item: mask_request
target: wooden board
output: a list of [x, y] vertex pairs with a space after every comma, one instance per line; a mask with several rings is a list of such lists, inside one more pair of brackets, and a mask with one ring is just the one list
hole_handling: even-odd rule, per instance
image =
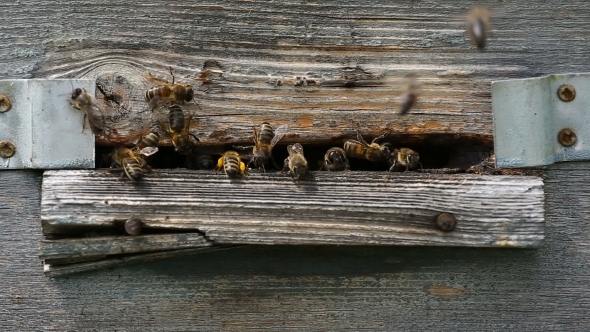
[[[99, 20], [102, 24], [119, 27], [114, 31], [108, 30], [109, 39], [101, 37], [102, 28], [96, 27], [92, 36], [65, 37], [45, 45], [45, 59], [36, 65], [33, 75], [39, 77], [74, 77], [95, 78], [108, 83], [112, 75], [123, 77], [113, 86], [127, 90], [130, 110], [109, 114], [109, 124], [114, 130], [111, 135], [97, 137], [99, 145], [130, 144], [143, 132], [158, 127], [142, 95], [153, 84], [143, 81], [143, 75], [149, 71], [161, 78], [171, 80], [167, 69], [171, 66], [178, 81], [195, 85], [198, 106], [190, 105], [185, 109], [193, 115], [192, 132], [201, 140], [200, 147], [251, 143], [252, 126], [268, 120], [272, 125], [289, 124], [292, 130], [283, 143], [340, 144], [358, 130], [371, 138], [388, 130], [400, 144], [418, 144], [433, 135], [456, 135], [467, 138], [474, 138], [491, 146], [492, 124], [490, 84], [492, 80], [536, 75], [540, 71], [520, 55], [528, 40], [544, 26], [543, 15], [554, 15], [552, 6], [536, 7], [535, 20], [513, 20], [514, 12], [525, 11], [525, 5], [503, 5], [494, 14], [494, 34], [486, 51], [479, 51], [468, 43], [465, 31], [467, 12], [472, 3], [468, 1], [457, 1], [452, 4], [425, 2], [413, 4], [389, 2], [365, 4], [351, 2], [344, 6], [334, 3], [315, 4], [293, 3], [281, 5], [258, 3], [221, 2], [213, 6], [202, 4], [167, 4], [133, 8], [132, 25], [120, 24], [123, 6], [100, 8]], [[408, 116], [399, 115], [402, 96], [406, 91], [407, 75], [415, 75], [419, 83], [419, 100]], [[208, 61], [218, 62], [223, 73], [204, 85], [195, 79]], [[82, 21], [96, 9], [90, 6], [84, 12], [71, 14], [67, 19], [72, 22]], [[163, 145], [170, 145], [170, 139], [160, 130]], [[158, 24], [166, 24], [166, 34], [157, 29]], [[546, 49], [539, 57], [545, 57], [552, 52]], [[298, 82], [311, 82], [307, 85], [296, 86]]]
[[590, 167], [585, 163], [567, 163], [553, 166], [546, 174], [545, 185], [547, 225], [544, 246], [535, 250], [502, 250], [483, 248], [365, 246], [252, 246], [132, 265], [83, 273], [57, 279], [44, 277], [39, 259], [41, 184], [41, 173], [20, 171], [0, 172], [0, 209], [4, 222], [0, 223], [0, 269], [4, 285], [0, 289], [0, 329], [7, 331], [42, 329], [48, 331], [81, 330], [160, 330], [164, 331], [265, 329], [272, 330], [421, 330], [458, 331], [491, 330], [547, 331], [584, 330], [590, 323], [587, 306], [590, 301], [590, 288], [587, 245], [590, 241], [587, 219], [590, 194], [579, 185], [590, 177]]
[[[393, 174], [385, 172], [314, 172], [309, 180], [295, 183], [288, 175], [275, 173], [251, 173], [243, 179], [231, 180], [215, 172], [174, 170], [153, 172], [136, 185], [104, 171], [46, 171], [43, 182], [42, 218], [44, 234], [54, 234], [80, 232], [84, 229], [109, 229], [132, 216], [141, 219], [145, 228], [202, 232], [208, 240], [218, 244], [355, 244], [422, 245], [520, 247], [538, 247], [544, 239], [544, 200], [542, 179], [537, 177], [509, 176], [407, 174]], [[458, 221], [454, 231], [445, 233], [436, 227], [435, 220], [443, 212], [452, 213]]]
[[[349, 117], [334, 124], [353, 123], [336, 131], [350, 136], [358, 127], [365, 134], [391, 130], [429, 129], [415, 115], [434, 117], [442, 111], [460, 133], [492, 136], [488, 83], [495, 79], [531, 77], [555, 73], [588, 72], [590, 64], [585, 48], [590, 34], [588, 1], [527, 0], [518, 2], [478, 1], [498, 10], [493, 19], [493, 36], [486, 51], [479, 52], [465, 44], [463, 16], [473, 1], [346, 1], [299, 2], [229, 1], [172, 3], [168, 1], [135, 2], [21, 1], [0, 3], [0, 27], [6, 47], [0, 48], [0, 76], [5, 78], [96, 77], [108, 72], [120, 72], [131, 80], [147, 70], [164, 77], [170, 64], [181, 79], [192, 77], [207, 59], [218, 59], [230, 72], [273, 77], [305, 75], [316, 70], [328, 79], [339, 75], [342, 68], [359, 66], [367, 71], [384, 74], [385, 84], [367, 88], [329, 88], [335, 103], [311, 96], [313, 87], [274, 87], [265, 83], [228, 84], [235, 104], [214, 89], [197, 93], [203, 114], [261, 109], [272, 110], [249, 121], [275, 121], [272, 111], [315, 110], [314, 101]], [[585, 162], [554, 165], [546, 174], [547, 229], [544, 246], [537, 250], [496, 250], [479, 248], [328, 246], [257, 246], [91, 272], [56, 280], [43, 277], [39, 260], [41, 177], [38, 172], [0, 172], [0, 243], [0, 272], [4, 281], [0, 291], [0, 330], [157, 330], [161, 331], [266, 329], [273, 330], [424, 330], [457, 331], [490, 330], [546, 331], [587, 330], [590, 289], [587, 245], [590, 241], [587, 223], [590, 198], [583, 185], [590, 179], [590, 169]], [[357, 109], [397, 110], [399, 94], [388, 86], [411, 70], [424, 76], [425, 97], [399, 128], [373, 122], [369, 113], [357, 113]], [[237, 121], [227, 133], [213, 129], [214, 119], [203, 123], [195, 116], [195, 132], [206, 145], [249, 140], [249, 124]], [[314, 126], [296, 126], [297, 139], [326, 139], [333, 131], [317, 137], [328, 126], [319, 122]], [[134, 130], [121, 123], [122, 140]], [[286, 103], [280, 104], [265, 90], [276, 92]], [[400, 123], [401, 117], [384, 123]], [[101, 144], [111, 143], [99, 137]]]

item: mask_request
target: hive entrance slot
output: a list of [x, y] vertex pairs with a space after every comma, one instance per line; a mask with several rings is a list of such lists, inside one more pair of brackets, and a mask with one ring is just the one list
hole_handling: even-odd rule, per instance
[[[394, 136], [386, 138], [383, 142], [388, 142], [395, 148], [406, 147], [418, 152], [420, 156], [421, 171], [433, 169], [459, 169], [464, 171], [475, 165], [479, 164], [488, 158], [493, 153], [492, 144], [489, 138], [471, 137], [464, 137], [447, 135], [430, 135], [418, 138], [414, 137]], [[154, 169], [169, 169], [182, 168], [197, 169], [194, 160], [195, 154], [187, 156], [181, 155], [175, 152], [173, 147], [160, 145], [158, 153], [151, 157], [149, 164]], [[312, 171], [320, 170], [324, 156], [327, 150], [333, 147], [342, 147], [346, 139], [331, 143], [303, 144], [305, 156]], [[380, 164], [358, 159], [350, 158], [351, 171], [382, 171], [388, 168], [385, 164]], [[105, 146], [96, 146], [96, 159], [98, 168], [106, 168], [111, 165], [110, 154], [113, 148]], [[210, 151], [223, 151], [232, 149], [232, 145], [227, 145], [216, 147], [195, 147], [196, 153], [210, 154], [215, 163], [220, 155]], [[273, 150], [273, 158], [280, 168], [288, 154], [286, 148], [287, 144], [278, 144]], [[251, 151], [246, 150], [242, 153], [246, 155]], [[365, 138], [369, 143], [372, 137]]]

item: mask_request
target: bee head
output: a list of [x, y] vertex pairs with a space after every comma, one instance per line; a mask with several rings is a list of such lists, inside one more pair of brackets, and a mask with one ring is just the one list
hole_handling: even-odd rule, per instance
[[333, 163], [338, 163], [342, 162], [343, 158], [343, 157], [339, 151], [331, 151], [328, 157], [328, 160]]
[[192, 145], [188, 137], [180, 136], [178, 136], [175, 142], [175, 151], [180, 154], [185, 155], [190, 154], [192, 151]]
[[406, 161], [409, 166], [414, 167], [419, 163], [419, 155], [418, 153], [414, 151], [415, 152], [411, 153], [406, 156]]
[[303, 176], [307, 173], [307, 167], [301, 166], [294, 166], [293, 171], [295, 177], [298, 178], [302, 177]]
[[392, 153], [393, 149], [391, 144], [389, 143], [385, 143], [380, 145], [380, 148], [383, 154], [383, 155], [388, 156]]
[[80, 96], [82, 92], [81, 88], [76, 88], [72, 91], [71, 98], [71, 99], [75, 99], [79, 97]]
[[194, 96], [194, 92], [192, 86], [188, 85], [187, 84], [186, 91], [185, 100], [186, 102], [190, 102], [193, 98]]

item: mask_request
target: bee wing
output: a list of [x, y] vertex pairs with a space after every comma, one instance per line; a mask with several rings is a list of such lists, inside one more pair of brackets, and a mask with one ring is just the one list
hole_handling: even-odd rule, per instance
[[148, 73], [143, 74], [143, 77], [145, 81], [149, 84], [154, 84], [158, 85], [167, 84], [171, 84], [167, 80], [157, 77], [152, 74], [148, 72]]
[[295, 143], [295, 144], [287, 146], [287, 150], [290, 157], [291, 156], [298, 154], [303, 155], [303, 148], [301, 144], [297, 143]]
[[146, 147], [142, 149], [137, 153], [146, 156], [150, 156], [158, 152], [158, 147]]
[[274, 136], [270, 143], [270, 147], [271, 149], [282, 139], [285, 134], [289, 132], [290, 128], [288, 125], [281, 125], [274, 130]]
[[167, 108], [162, 106], [163, 105], [159, 105], [159, 107], [157, 107], [152, 110], [152, 114], [154, 121], [158, 123], [164, 132], [167, 132], [170, 128], [169, 117], [169, 113]]
[[297, 153], [303, 155], [303, 148], [301, 144], [300, 143], [296, 143], [292, 146], [291, 150], [295, 153]]

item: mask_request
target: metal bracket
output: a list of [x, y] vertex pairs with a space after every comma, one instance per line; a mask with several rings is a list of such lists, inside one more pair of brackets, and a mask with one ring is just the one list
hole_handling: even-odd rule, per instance
[[494, 121], [494, 142], [497, 167], [511, 168], [547, 165], [556, 162], [590, 160], [590, 72], [580, 74], [560, 74], [535, 78], [498, 81], [492, 83], [492, 101]]
[[94, 135], [88, 126], [82, 133], [83, 112], [74, 109], [69, 102], [69, 97], [74, 87], [84, 87], [90, 94], [94, 95], [94, 80], [50, 79], [19, 79], [17, 80], [0, 80], [0, 169], [53, 169], [76, 168], [94, 168]]

